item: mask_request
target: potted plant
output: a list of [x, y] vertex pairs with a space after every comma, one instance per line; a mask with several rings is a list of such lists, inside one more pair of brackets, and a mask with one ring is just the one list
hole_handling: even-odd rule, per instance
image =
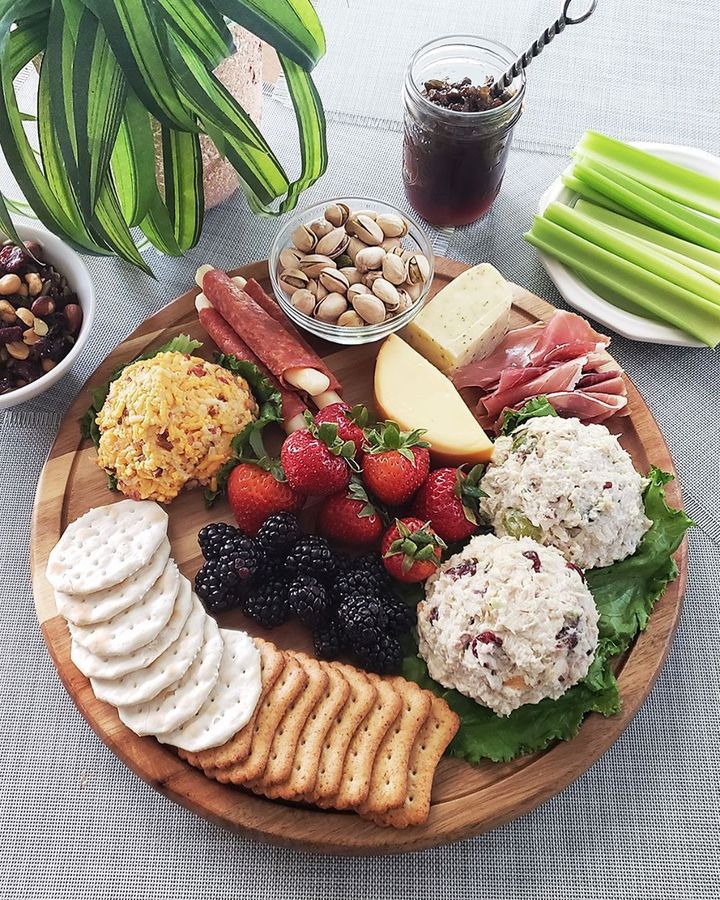
[[[295, 207], [299, 194], [323, 174], [327, 161], [324, 114], [310, 72], [325, 50], [323, 30], [310, 0], [0, 0], [0, 145], [11, 170], [30, 207], [48, 229], [85, 252], [118, 255], [148, 272], [131, 229], [137, 228], [160, 252], [178, 256], [198, 242], [204, 217], [202, 140], [210, 139], [235, 170], [252, 209], [259, 214], [283, 213]], [[253, 120], [213, 72], [235, 49], [230, 24], [241, 25], [277, 50], [297, 119], [302, 162], [300, 177], [292, 182]], [[39, 155], [28, 140], [13, 86], [13, 79], [31, 60], [40, 60], [36, 116]], [[15, 237], [6, 202], [0, 194], [0, 228]]]

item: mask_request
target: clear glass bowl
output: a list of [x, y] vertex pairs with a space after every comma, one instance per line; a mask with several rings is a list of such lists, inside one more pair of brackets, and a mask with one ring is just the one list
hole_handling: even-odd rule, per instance
[[[271, 248], [269, 260], [269, 271], [274, 293], [282, 309], [293, 322], [314, 335], [335, 343], [347, 345], [358, 345], [378, 341], [397, 331], [412, 321], [424, 306], [427, 301], [434, 273], [434, 255], [430, 241], [418, 223], [403, 211], [385, 202], [371, 198], [355, 197], [340, 197], [328, 199], [293, 214], [278, 233]], [[380, 213], [393, 213], [402, 216], [409, 224], [409, 231], [403, 240], [408, 249], [416, 250], [426, 256], [430, 265], [430, 274], [417, 300], [404, 312], [379, 324], [353, 328], [329, 324], [309, 317], [295, 309], [291, 304], [289, 295], [281, 288], [279, 280], [279, 254], [285, 248], [292, 245], [291, 234], [300, 224], [307, 224], [324, 217], [324, 210], [332, 204], [341, 202], [347, 204], [351, 210], [372, 209]]]

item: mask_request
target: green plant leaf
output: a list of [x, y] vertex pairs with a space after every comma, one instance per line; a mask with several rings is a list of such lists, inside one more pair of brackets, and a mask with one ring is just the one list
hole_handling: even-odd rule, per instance
[[157, 0], [160, 6], [164, 8], [167, 27], [181, 36], [198, 54], [208, 68], [215, 68], [235, 49], [234, 42], [223, 17], [209, 0], [192, 0]]
[[529, 399], [518, 411], [507, 407], [503, 412], [501, 434], [505, 436], [509, 435], [521, 425], [530, 419], [545, 416], [556, 417], [559, 415], [549, 402], [545, 396], [539, 396]]
[[145, 217], [157, 191], [155, 161], [155, 150], [151, 124], [149, 115], [133, 91], [128, 88], [124, 113], [111, 159], [111, 168], [124, 218], [130, 227], [139, 225]]
[[216, 8], [225, 16], [243, 26], [275, 48], [279, 52], [307, 70], [311, 70], [324, 54], [326, 46], [322, 25], [310, 0], [230, 0], [212, 0]]
[[153, 187], [153, 196], [145, 217], [140, 224], [141, 231], [159, 251], [170, 256], [181, 256], [183, 252], [176, 239], [169, 212], [155, 183]]
[[18, 235], [7, 207], [5, 198], [0, 192], [0, 230], [4, 236], [11, 239], [17, 244], [22, 244], [21, 240]]
[[194, 247], [199, 239], [204, 217], [204, 200], [202, 154], [198, 135], [163, 127], [162, 134], [163, 163], [165, 194], [165, 204], [169, 213], [175, 239], [181, 251]]
[[280, 212], [285, 213], [295, 207], [300, 193], [317, 181], [325, 171], [327, 167], [326, 123], [322, 104], [312, 79], [306, 71], [290, 59], [281, 54], [279, 58], [285, 75], [287, 85], [296, 114], [301, 148], [302, 168], [300, 177], [290, 185], [287, 196], [281, 205]]
[[164, 38], [165, 20], [159, 21], [157, 16], [153, 14], [149, 0], [83, 0], [101, 22], [116, 58], [136, 94], [159, 121], [171, 127], [189, 131], [198, 130], [195, 121], [177, 95], [168, 66]]
[[[25, 132], [13, 85], [13, 79], [22, 68], [44, 49], [48, 35], [47, 17], [37, 16], [20, 23], [10, 34], [3, 34], [0, 27], [0, 119], [4, 124], [0, 129], [0, 144], [6, 160], [20, 189], [40, 220], [51, 230], [69, 243], [92, 252], [103, 252], [103, 248], [88, 237], [87, 229], [80, 230], [65, 210], [41, 168]], [[13, 4], [17, 11], [24, 10], [37, 5], [29, 2]], [[7, 1], [5, 6], [0, 6], [0, 26], [8, 5]], [[11, 22], [16, 13], [10, 13]]]
[[78, 24], [78, 35], [72, 65], [72, 112], [75, 135], [77, 169], [75, 189], [81, 205], [87, 216], [91, 216], [107, 172], [123, 114], [126, 98], [126, 82], [100, 24], [94, 15], [85, 8]]
[[122, 258], [135, 265], [148, 275], [153, 275], [151, 270], [141, 255], [135, 243], [132, 235], [123, 216], [119, 200], [113, 183], [108, 172], [98, 198], [95, 209], [95, 216], [93, 222], [93, 233], [97, 229], [99, 234], [108, 237], [110, 245]]

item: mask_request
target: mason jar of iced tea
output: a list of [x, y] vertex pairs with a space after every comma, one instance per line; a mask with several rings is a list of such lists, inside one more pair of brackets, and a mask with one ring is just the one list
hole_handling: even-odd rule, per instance
[[490, 209], [500, 189], [515, 126], [522, 112], [526, 78], [523, 72], [498, 98], [493, 96], [491, 86], [514, 62], [516, 54], [504, 45], [488, 39], [467, 35], [452, 35], [433, 40], [416, 51], [408, 66], [403, 90], [404, 114], [403, 180], [408, 201], [422, 217], [437, 226], [459, 226], [478, 220]]

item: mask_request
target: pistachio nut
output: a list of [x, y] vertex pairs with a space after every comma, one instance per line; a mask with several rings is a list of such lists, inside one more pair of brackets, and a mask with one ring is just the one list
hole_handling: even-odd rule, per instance
[[312, 316], [314, 310], [316, 305], [316, 298], [310, 290], [304, 289], [299, 289], [292, 294], [290, 301], [293, 307], [302, 313], [308, 316]]
[[348, 247], [349, 237], [344, 228], [338, 227], [332, 229], [329, 233], [319, 240], [316, 249], [318, 253], [334, 258], [344, 253]]
[[338, 269], [347, 279], [350, 286], [360, 283], [362, 278], [362, 273], [354, 266], [349, 266]]
[[309, 227], [317, 237], [319, 239], [323, 237], [333, 230], [333, 225], [325, 219], [317, 220], [311, 223]]
[[340, 271], [335, 268], [328, 267], [324, 269], [319, 273], [318, 280], [329, 292], [335, 292], [343, 294], [347, 291], [350, 285], [346, 276]]
[[382, 267], [383, 277], [393, 285], [400, 285], [407, 279], [407, 266], [399, 256], [391, 253], [385, 256], [382, 263]]
[[360, 273], [365, 273], [374, 270], [380, 269], [386, 254], [384, 250], [377, 245], [372, 247], [366, 247], [357, 253], [355, 260], [355, 266]]
[[408, 281], [401, 284], [399, 287], [405, 291], [414, 303], [419, 297], [423, 287], [423, 284], [414, 284]]
[[344, 203], [338, 202], [327, 207], [324, 212], [325, 218], [332, 226], [337, 227], [343, 226], [347, 222], [350, 215], [350, 208]]
[[387, 237], [381, 242], [380, 246], [388, 253], [394, 252], [398, 247], [404, 250], [401, 239], [397, 237]]
[[413, 301], [408, 292], [404, 289], [398, 289], [398, 305], [394, 311], [394, 314], [399, 314], [413, 305]]
[[279, 279], [281, 288], [290, 295], [297, 290], [303, 288], [307, 288], [310, 280], [308, 275], [298, 269], [289, 269], [282, 272]]
[[402, 216], [392, 213], [382, 213], [377, 216], [376, 223], [382, 230], [386, 238], [401, 237], [408, 233], [408, 224]]
[[408, 280], [413, 284], [423, 284], [428, 280], [430, 272], [430, 267], [429, 262], [425, 256], [421, 254], [414, 254], [408, 261]]
[[335, 268], [335, 263], [330, 257], [317, 253], [313, 253], [303, 257], [298, 264], [297, 268], [311, 278], [316, 278], [324, 268]]
[[367, 216], [373, 220], [377, 219], [378, 215], [377, 211], [372, 209], [359, 209], [352, 214], [350, 218], [357, 219], [358, 216]]
[[280, 252], [279, 257], [280, 266], [282, 270], [297, 268], [299, 262], [303, 257], [304, 255], [301, 251], [294, 247], [286, 247]]
[[387, 313], [384, 303], [377, 297], [369, 293], [367, 294], [360, 294], [355, 297], [352, 302], [354, 311], [368, 324], [379, 324], [385, 320]]
[[366, 285], [362, 283], [357, 283], [352, 285], [351, 285], [347, 292], [347, 298], [351, 303], [357, 295], [363, 294], [367, 294], [371, 293], [370, 289]]
[[381, 244], [385, 237], [382, 230], [373, 219], [366, 215], [359, 215], [354, 219], [353, 230], [355, 235], [366, 244], [374, 246]]
[[366, 248], [366, 246], [357, 236], [351, 236], [345, 252], [352, 262], [354, 263], [356, 259], [357, 253]]
[[340, 315], [336, 323], [338, 326], [349, 327], [363, 327], [366, 323], [358, 313], [354, 310], [348, 310], [341, 315]]
[[292, 232], [291, 239], [294, 246], [303, 253], [310, 253], [316, 246], [318, 239], [312, 230], [306, 225], [302, 224]]
[[380, 277], [373, 282], [372, 287], [372, 291], [375, 296], [379, 297], [387, 307], [392, 309], [396, 308], [399, 302], [399, 296], [397, 288], [390, 282], [384, 278]]
[[353, 262], [346, 252], [335, 258], [336, 267], [341, 268], [352, 266]]
[[369, 288], [371, 288], [375, 281], [382, 278], [382, 271], [374, 270], [363, 275], [363, 283]]
[[346, 298], [339, 293], [333, 292], [328, 294], [316, 308], [314, 315], [317, 320], [329, 323], [335, 323], [340, 315], [346, 311], [348, 306]]

